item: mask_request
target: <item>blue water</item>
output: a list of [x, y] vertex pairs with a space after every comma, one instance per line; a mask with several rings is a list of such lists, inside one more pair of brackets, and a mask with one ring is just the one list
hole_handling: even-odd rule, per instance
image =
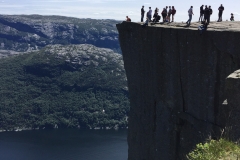
[[45, 130], [33, 131], [11, 132], [6, 132], [0, 133], [0, 160], [127, 160], [127, 130], [87, 130], [67, 129], [65, 130]]

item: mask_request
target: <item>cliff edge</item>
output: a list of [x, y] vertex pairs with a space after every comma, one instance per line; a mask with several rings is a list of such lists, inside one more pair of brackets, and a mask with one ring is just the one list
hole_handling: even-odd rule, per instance
[[240, 22], [224, 22], [220, 23], [214, 22], [209, 24], [209, 30], [200, 35], [197, 29], [200, 23], [192, 23], [191, 27], [187, 27], [182, 23], [158, 24], [143, 28], [137, 23], [124, 22], [116, 25], [119, 32], [119, 39], [124, 61], [127, 76], [130, 95], [130, 101], [131, 107], [130, 111], [128, 141], [129, 149], [129, 160], [157, 160], [162, 159], [166, 160], [185, 159], [185, 155], [194, 148], [197, 143], [202, 142], [210, 137], [218, 137], [226, 126], [229, 115], [230, 108], [223, 103], [227, 98], [225, 92], [225, 82], [228, 75], [240, 68]]

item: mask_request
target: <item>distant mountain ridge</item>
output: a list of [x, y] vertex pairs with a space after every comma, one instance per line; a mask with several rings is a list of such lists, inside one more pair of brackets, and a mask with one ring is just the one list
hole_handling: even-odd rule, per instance
[[88, 19], [82, 19], [69, 17], [59, 16], [53, 16], [31, 15], [0, 15], [0, 50], [10, 50], [20, 52], [25, 52], [34, 50], [38, 50], [50, 44], [60, 44], [64, 45], [73, 44], [91, 44], [103, 48], [108, 48], [113, 50], [118, 53], [122, 53], [120, 47], [118, 40], [118, 32], [116, 28], [116, 24], [120, 21], [106, 19], [102, 20]]

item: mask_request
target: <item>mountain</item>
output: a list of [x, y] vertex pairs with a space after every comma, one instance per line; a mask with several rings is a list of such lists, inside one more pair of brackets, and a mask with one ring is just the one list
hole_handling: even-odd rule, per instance
[[12, 130], [18, 128], [27, 128], [31, 129], [38, 128], [68, 128], [66, 127], [74, 128], [78, 127], [85, 128], [92, 128], [101, 127], [105, 128], [120, 127], [126, 127], [129, 108], [128, 93], [127, 82], [121, 54], [116, 53], [110, 49], [96, 47], [92, 45], [83, 44], [77, 45], [59, 45], [49, 45], [39, 50], [13, 56], [6, 58], [0, 59], [0, 130]]
[[44, 47], [50, 44], [61, 44], [65, 45], [72, 44], [91, 44], [100, 47], [105, 48], [109, 48], [113, 50], [118, 53], [121, 53], [121, 51], [118, 40], [118, 32], [116, 28], [116, 24], [120, 21], [106, 19], [106, 20], [85, 19], [81, 19], [61, 16], [52, 16], [30, 15], [0, 15], [0, 50], [10, 50], [20, 52], [24, 52], [28, 51], [39, 50]]

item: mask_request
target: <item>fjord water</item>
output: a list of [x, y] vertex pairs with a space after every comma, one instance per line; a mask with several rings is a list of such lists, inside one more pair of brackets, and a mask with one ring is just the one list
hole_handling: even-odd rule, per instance
[[83, 130], [71, 129], [61, 130], [44, 130], [32, 131], [10, 132], [4, 132], [0, 133], [0, 159], [3, 160], [127, 160], [127, 130]]

